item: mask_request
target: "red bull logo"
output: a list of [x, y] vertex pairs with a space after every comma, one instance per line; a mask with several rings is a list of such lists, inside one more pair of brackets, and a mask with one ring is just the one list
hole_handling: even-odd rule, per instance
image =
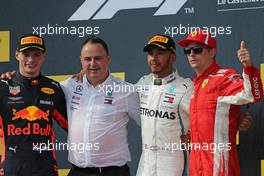
[[45, 128], [40, 127], [40, 124], [36, 123], [30, 124], [32, 123], [28, 123], [26, 127], [21, 127], [23, 128], [17, 127], [13, 124], [10, 124], [9, 123], [7, 133], [8, 131], [8, 136], [13, 135], [31, 135], [29, 134], [42, 135], [47, 136], [51, 135], [51, 125], [47, 124]]
[[42, 111], [42, 110], [35, 106], [30, 106], [17, 112], [14, 108], [13, 111], [13, 115], [15, 116], [11, 119], [14, 120], [19, 119], [19, 118], [30, 121], [34, 121], [43, 119], [47, 121], [49, 121], [49, 117], [48, 119], [49, 114], [49, 110], [46, 112]]
[[32, 134], [39, 135], [43, 135], [47, 136], [51, 135], [52, 130], [50, 124], [46, 124], [45, 127], [41, 127], [39, 123], [30, 123], [30, 122], [43, 119], [48, 122], [49, 120], [49, 110], [46, 112], [42, 111], [42, 110], [35, 106], [30, 106], [26, 108], [19, 111], [15, 111], [17, 110], [13, 109], [13, 115], [12, 120], [22, 119], [25, 120], [29, 121], [26, 126], [22, 127], [18, 127], [14, 124], [9, 124], [8, 126], [7, 133], [8, 131], [8, 136], [13, 135], [28, 135]]

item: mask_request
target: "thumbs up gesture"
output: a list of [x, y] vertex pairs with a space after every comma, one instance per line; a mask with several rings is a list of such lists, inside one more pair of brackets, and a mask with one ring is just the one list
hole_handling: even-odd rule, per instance
[[237, 52], [237, 56], [239, 60], [245, 68], [246, 67], [250, 67], [252, 64], [250, 54], [247, 48], [246, 49], [246, 45], [244, 41], [242, 41], [241, 40], [240, 47]]

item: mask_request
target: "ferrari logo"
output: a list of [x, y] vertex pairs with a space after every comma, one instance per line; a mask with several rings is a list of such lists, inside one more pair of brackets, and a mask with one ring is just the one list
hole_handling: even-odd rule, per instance
[[196, 36], [198, 32], [196, 31], [192, 31], [194, 32], [191, 32], [192, 37]]
[[205, 79], [202, 84], [202, 88], [204, 88], [208, 83], [209, 79]]

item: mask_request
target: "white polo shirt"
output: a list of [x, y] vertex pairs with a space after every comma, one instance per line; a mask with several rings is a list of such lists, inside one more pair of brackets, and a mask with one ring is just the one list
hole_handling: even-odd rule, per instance
[[140, 125], [140, 116], [139, 99], [138, 95], [134, 89], [133, 85], [109, 75], [109, 76], [103, 83], [93, 87], [87, 80], [86, 76], [83, 77], [83, 82], [77, 82], [74, 78], [70, 78], [62, 82], [61, 82], [66, 98], [69, 126], [68, 133], [69, 161], [73, 164], [79, 167], [95, 167], [122, 166], [132, 159], [131, 158], [128, 146], [127, 137], [128, 132], [127, 128], [129, 117], [133, 118]]

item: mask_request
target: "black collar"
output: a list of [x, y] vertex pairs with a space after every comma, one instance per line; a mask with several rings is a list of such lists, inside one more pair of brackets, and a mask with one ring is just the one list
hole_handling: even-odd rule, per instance
[[38, 85], [42, 76], [40, 73], [37, 77], [31, 78], [26, 77], [22, 75], [21, 74], [18, 70], [18, 72], [16, 72], [16, 76], [15, 77], [17, 80], [19, 82], [26, 85], [32, 85], [30, 86]]

